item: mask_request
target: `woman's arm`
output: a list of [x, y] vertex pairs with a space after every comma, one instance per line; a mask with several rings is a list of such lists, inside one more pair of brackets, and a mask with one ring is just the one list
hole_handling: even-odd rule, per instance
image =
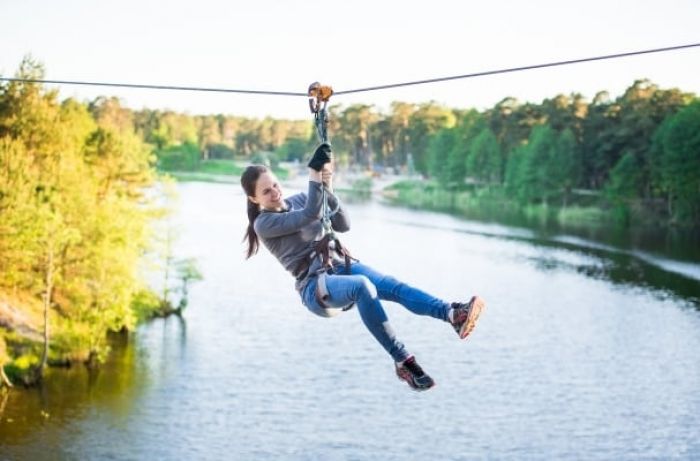
[[[350, 220], [349, 216], [347, 212], [341, 204], [336, 213], [331, 217], [331, 221], [332, 227], [335, 231], [340, 232], [346, 232], [350, 230]], [[332, 210], [338, 207], [338, 200], [333, 194], [328, 194], [329, 201], [328, 199], [329, 206]]]
[[267, 212], [261, 213], [255, 221], [254, 226], [255, 231], [261, 238], [271, 238], [278, 237], [296, 232], [306, 225], [321, 218], [322, 192], [321, 173], [313, 170], [309, 168], [309, 183], [308, 192], [304, 209], [286, 212]]

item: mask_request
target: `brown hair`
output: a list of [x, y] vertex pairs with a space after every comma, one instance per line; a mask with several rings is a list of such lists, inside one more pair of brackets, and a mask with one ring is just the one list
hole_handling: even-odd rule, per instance
[[246, 259], [257, 253], [259, 246], [259, 239], [254, 229], [254, 225], [255, 219], [259, 216], [260, 212], [259, 206], [251, 201], [249, 197], [254, 196], [258, 179], [264, 173], [269, 172], [268, 168], [262, 165], [249, 165], [244, 171], [241, 176], [241, 184], [247, 199], [247, 211], [249, 223], [246, 231], [243, 240], [247, 240], [248, 246], [246, 254]]

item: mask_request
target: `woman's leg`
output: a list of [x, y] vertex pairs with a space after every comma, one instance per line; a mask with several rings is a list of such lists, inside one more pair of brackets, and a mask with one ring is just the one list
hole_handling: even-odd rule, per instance
[[[343, 307], [355, 303], [364, 324], [373, 336], [392, 357], [395, 362], [401, 362], [407, 359], [410, 355], [403, 344], [399, 341], [389, 323], [388, 319], [378, 296], [376, 286], [364, 275], [326, 275], [326, 285], [329, 296], [324, 302], [330, 307]], [[323, 309], [316, 300], [315, 295], [317, 284], [317, 278], [313, 278], [308, 284], [303, 293], [304, 304], [313, 312], [317, 314]]]
[[[416, 314], [429, 316], [449, 322], [448, 313], [450, 308], [450, 304], [423, 291], [398, 280], [394, 277], [382, 274], [370, 267], [359, 262], [356, 262], [351, 265], [351, 274], [356, 275], [362, 275], [368, 278], [376, 288], [380, 299], [396, 302], [404, 306], [412, 312]], [[339, 266], [338, 271], [344, 273], [345, 269], [344, 266]]]

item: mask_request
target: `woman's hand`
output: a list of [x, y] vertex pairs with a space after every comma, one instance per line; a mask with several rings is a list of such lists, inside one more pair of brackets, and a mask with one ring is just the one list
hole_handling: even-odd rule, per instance
[[316, 171], [321, 171], [326, 164], [331, 162], [333, 157], [331, 147], [328, 142], [322, 142], [316, 149], [309, 163], [308, 162], [308, 167]]
[[322, 182], [328, 191], [332, 192], [333, 190], [332, 177], [333, 179], [333, 168], [332, 163], [326, 163], [321, 171], [321, 178]]

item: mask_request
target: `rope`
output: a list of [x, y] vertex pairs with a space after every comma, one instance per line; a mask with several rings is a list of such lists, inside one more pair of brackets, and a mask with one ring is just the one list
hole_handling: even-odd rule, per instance
[[20, 78], [0, 77], [0, 81], [55, 84], [76, 85], [114, 87], [145, 89], [171, 90], [209, 92], [216, 92], [237, 93], [267, 95], [280, 96], [307, 96], [307, 93], [297, 92], [275, 91], [240, 89], [230, 89], [199, 87], [179, 86], [140, 84], [112, 83], [100, 82], [73, 81], [61, 80], [30, 79]]
[[[700, 46], [700, 42], [682, 45], [597, 56], [584, 58], [514, 67], [502, 69], [490, 70], [460, 75], [434, 78], [414, 81], [387, 84], [335, 92], [334, 95], [341, 95], [355, 93], [381, 90], [393, 88], [470, 78], [544, 68], [577, 64], [581, 63], [622, 58], [647, 54], [658, 53], [681, 50]], [[34, 83], [58, 84], [67, 85], [78, 85], [148, 89], [190, 91], [236, 93], [281, 96], [302, 96], [307, 97], [308, 93], [285, 91], [275, 91], [244, 89], [234, 89], [162, 85], [115, 83], [78, 81], [33, 79], [0, 77], [0, 81]]]
[[530, 65], [510, 68], [485, 71], [461, 75], [435, 78], [401, 83], [397, 83], [368, 87], [335, 92], [334, 95], [339, 95], [362, 92], [380, 90], [399, 87], [431, 83], [499, 74], [516, 72], [535, 69], [576, 64], [580, 63], [620, 58], [646, 54], [665, 52], [700, 46], [700, 43], [690, 44], [645, 50], [614, 54], [547, 63]]

